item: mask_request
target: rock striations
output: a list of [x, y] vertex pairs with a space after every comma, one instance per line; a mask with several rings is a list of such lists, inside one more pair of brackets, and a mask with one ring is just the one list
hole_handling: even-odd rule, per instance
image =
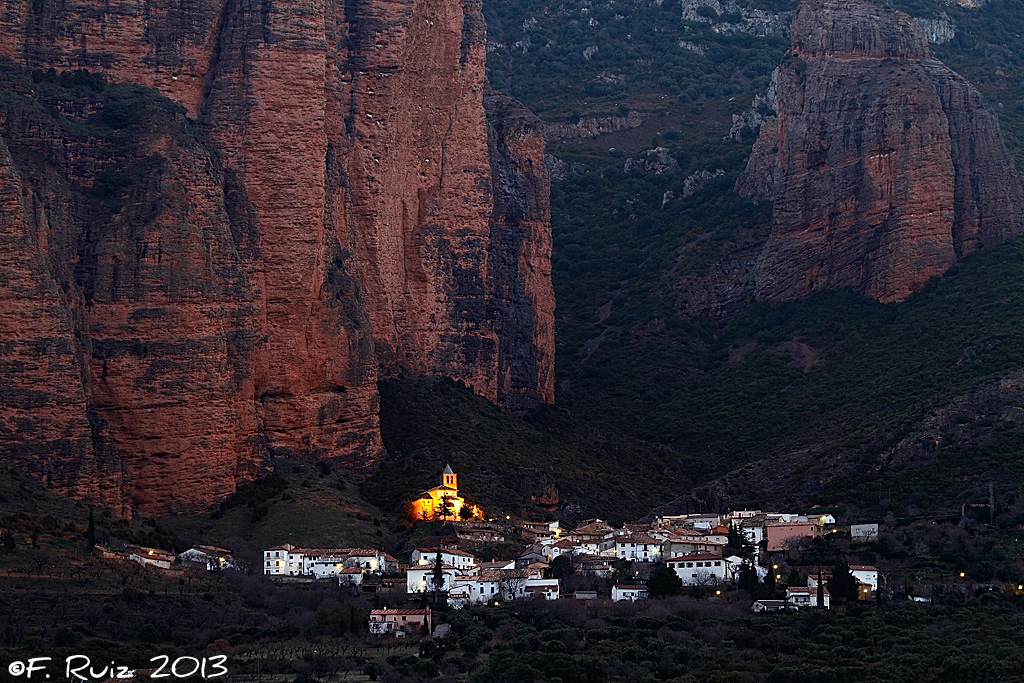
[[738, 179], [737, 190], [746, 196], [774, 201], [773, 228], [755, 269], [756, 295], [764, 299], [789, 300], [823, 289], [848, 288], [885, 302], [902, 300], [967, 255], [1024, 231], [1024, 186], [1003, 143], [997, 120], [974, 87], [931, 55], [923, 30], [907, 15], [858, 0], [805, 0], [793, 17], [791, 48], [776, 75], [778, 115], [765, 121], [745, 173]]
[[[38, 114], [16, 97], [0, 102], [0, 217], [4, 247], [0, 260], [0, 462], [31, 472], [62, 492], [109, 506], [121, 514], [156, 515], [203, 509], [265, 471], [269, 453], [310, 453], [358, 466], [371, 464], [382, 454], [376, 388], [378, 372], [450, 375], [514, 411], [553, 399], [553, 315], [547, 173], [539, 122], [517, 104], [484, 91], [485, 30], [479, 0], [212, 2], [41, 0], [10, 4], [0, 18], [0, 51], [30, 71], [89, 69], [115, 81], [150, 85], [184, 108], [188, 118], [168, 103], [159, 125], [126, 122], [116, 145]], [[69, 121], [118, 121], [116, 103], [47, 103]], [[117, 208], [96, 205], [112, 178], [120, 180]]]

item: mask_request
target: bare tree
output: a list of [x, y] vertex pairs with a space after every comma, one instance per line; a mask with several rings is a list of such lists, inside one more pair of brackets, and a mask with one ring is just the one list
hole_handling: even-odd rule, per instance
[[35, 569], [37, 574], [41, 574], [43, 569], [50, 565], [51, 559], [49, 551], [44, 549], [45, 550], [35, 550], [31, 551], [31, 561]]
[[718, 585], [720, 581], [719, 577], [712, 572], [705, 569], [695, 571], [690, 583], [692, 585], [703, 587], [708, 587]]
[[500, 591], [504, 600], [512, 600], [518, 598], [522, 592], [529, 574], [525, 570], [517, 569], [510, 569], [506, 570], [501, 570]]

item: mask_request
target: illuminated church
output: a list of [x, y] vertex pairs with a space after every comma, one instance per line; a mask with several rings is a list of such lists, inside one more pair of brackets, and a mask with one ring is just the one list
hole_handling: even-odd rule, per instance
[[[475, 506], [468, 505], [458, 494], [458, 482], [457, 477], [450, 465], [446, 465], [442, 475], [441, 485], [430, 489], [422, 493], [420, 498], [411, 503], [410, 516], [415, 519], [424, 520], [442, 519], [455, 520], [481, 516], [481, 511]], [[463, 512], [464, 508], [472, 514]]]

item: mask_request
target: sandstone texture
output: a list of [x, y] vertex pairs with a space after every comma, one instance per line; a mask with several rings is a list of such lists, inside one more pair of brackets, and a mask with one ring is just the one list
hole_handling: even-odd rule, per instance
[[848, 288], [885, 302], [902, 300], [965, 256], [1024, 231], [1024, 186], [1004, 146], [997, 120], [975, 88], [932, 56], [924, 32], [910, 16], [859, 0], [806, 0], [793, 16], [792, 46], [774, 79], [778, 114], [765, 120], [745, 173], [738, 180], [736, 190], [749, 197], [774, 201], [773, 230], [758, 259], [754, 275], [757, 297], [778, 300], [794, 299], [822, 289]]
[[[0, 159], [0, 213], [7, 249], [0, 260], [0, 382], [0, 461], [27, 470], [63, 491], [129, 514], [158, 515], [203, 509], [265, 471], [269, 454], [308, 453], [356, 466], [371, 466], [381, 455], [376, 382], [380, 373], [450, 375], [514, 411], [553, 399], [553, 314], [547, 172], [539, 123], [518, 104], [484, 91], [484, 23], [478, 2], [443, 0], [332, 2], [119, 2], [41, 0], [9, 5], [0, 18], [0, 50], [13, 60], [4, 89], [26, 98], [3, 98]], [[80, 69], [158, 90], [125, 101], [123, 86], [50, 102], [23, 75]]]

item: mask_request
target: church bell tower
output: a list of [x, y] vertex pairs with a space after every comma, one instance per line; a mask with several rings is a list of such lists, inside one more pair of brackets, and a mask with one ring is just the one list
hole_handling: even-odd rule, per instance
[[447, 464], [443, 472], [442, 481], [442, 486], [450, 488], [457, 492], [457, 476], [454, 472], [449, 464]]

